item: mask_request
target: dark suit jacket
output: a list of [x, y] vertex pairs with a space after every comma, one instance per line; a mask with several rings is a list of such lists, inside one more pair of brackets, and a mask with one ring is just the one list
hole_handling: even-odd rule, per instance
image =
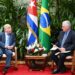
[[[5, 34], [6, 33], [2, 32], [0, 34], [0, 48], [2, 48], [2, 50], [5, 46]], [[10, 35], [10, 40], [9, 38], [10, 43], [10, 47], [11, 45], [15, 46], [15, 36], [12, 32]]]
[[[74, 50], [75, 48], [75, 32], [71, 30], [70, 31], [65, 42], [63, 46], [66, 50]], [[62, 40], [64, 35], [64, 32], [62, 30], [59, 35], [58, 42], [56, 44], [59, 48], [61, 45]]]

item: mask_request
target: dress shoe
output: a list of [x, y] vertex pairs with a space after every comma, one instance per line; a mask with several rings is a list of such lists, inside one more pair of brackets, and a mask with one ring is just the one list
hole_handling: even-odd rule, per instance
[[9, 68], [10, 67], [6, 67], [4, 68], [2, 73], [5, 75], [7, 72]]
[[60, 72], [60, 70], [59, 69], [55, 69], [52, 73], [52, 74], [56, 74]]
[[62, 69], [61, 71], [60, 69], [60, 73], [65, 73], [67, 69], [65, 67], [63, 68]]

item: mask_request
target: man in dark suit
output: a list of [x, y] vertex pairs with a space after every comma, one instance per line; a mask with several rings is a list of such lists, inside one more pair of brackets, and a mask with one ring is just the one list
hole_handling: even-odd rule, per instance
[[5, 24], [4, 27], [4, 32], [0, 32], [0, 59], [4, 53], [5, 55], [6, 53], [7, 58], [6, 59], [6, 64], [3, 70], [3, 74], [4, 72], [5, 74], [10, 66], [11, 59], [12, 55], [12, 51], [15, 45], [15, 37], [13, 33], [12, 34], [12, 30], [11, 25], [7, 24]]
[[[63, 21], [62, 24], [62, 30], [59, 35], [58, 41], [54, 46], [54, 47], [58, 46], [60, 48], [54, 51], [52, 51], [51, 58], [56, 64], [57, 65], [57, 69], [56, 69], [51, 73], [55, 74], [61, 72], [61, 73], [66, 71], [66, 68], [64, 64], [65, 58], [67, 56], [71, 55], [73, 51], [75, 48], [75, 33], [72, 29], [71, 31], [71, 25], [70, 21], [66, 20], [67, 21]], [[56, 53], [61, 52], [58, 54]], [[64, 52], [68, 51], [67, 52], [67, 53]], [[59, 54], [59, 58], [58, 56]]]

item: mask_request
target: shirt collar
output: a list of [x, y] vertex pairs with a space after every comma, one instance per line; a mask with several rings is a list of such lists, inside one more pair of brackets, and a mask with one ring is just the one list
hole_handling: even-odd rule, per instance
[[9, 34], [5, 32], [5, 35]]
[[11, 33], [9, 34], [5, 32], [5, 35], [11, 35]]

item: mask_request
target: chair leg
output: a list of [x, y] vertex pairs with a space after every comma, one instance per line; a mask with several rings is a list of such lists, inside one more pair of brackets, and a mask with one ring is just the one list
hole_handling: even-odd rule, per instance
[[15, 70], [19, 69], [18, 68], [17, 63], [17, 48], [15, 46]]
[[17, 64], [17, 60], [15, 58], [14, 69], [17, 70], [18, 69]]
[[75, 56], [72, 60], [72, 65], [71, 72], [74, 73], [75, 67]]
[[17, 55], [15, 55], [15, 60], [14, 67], [16, 71], [18, 69], [17, 62]]
[[54, 61], [52, 61], [51, 65], [51, 69], [54, 70]]

